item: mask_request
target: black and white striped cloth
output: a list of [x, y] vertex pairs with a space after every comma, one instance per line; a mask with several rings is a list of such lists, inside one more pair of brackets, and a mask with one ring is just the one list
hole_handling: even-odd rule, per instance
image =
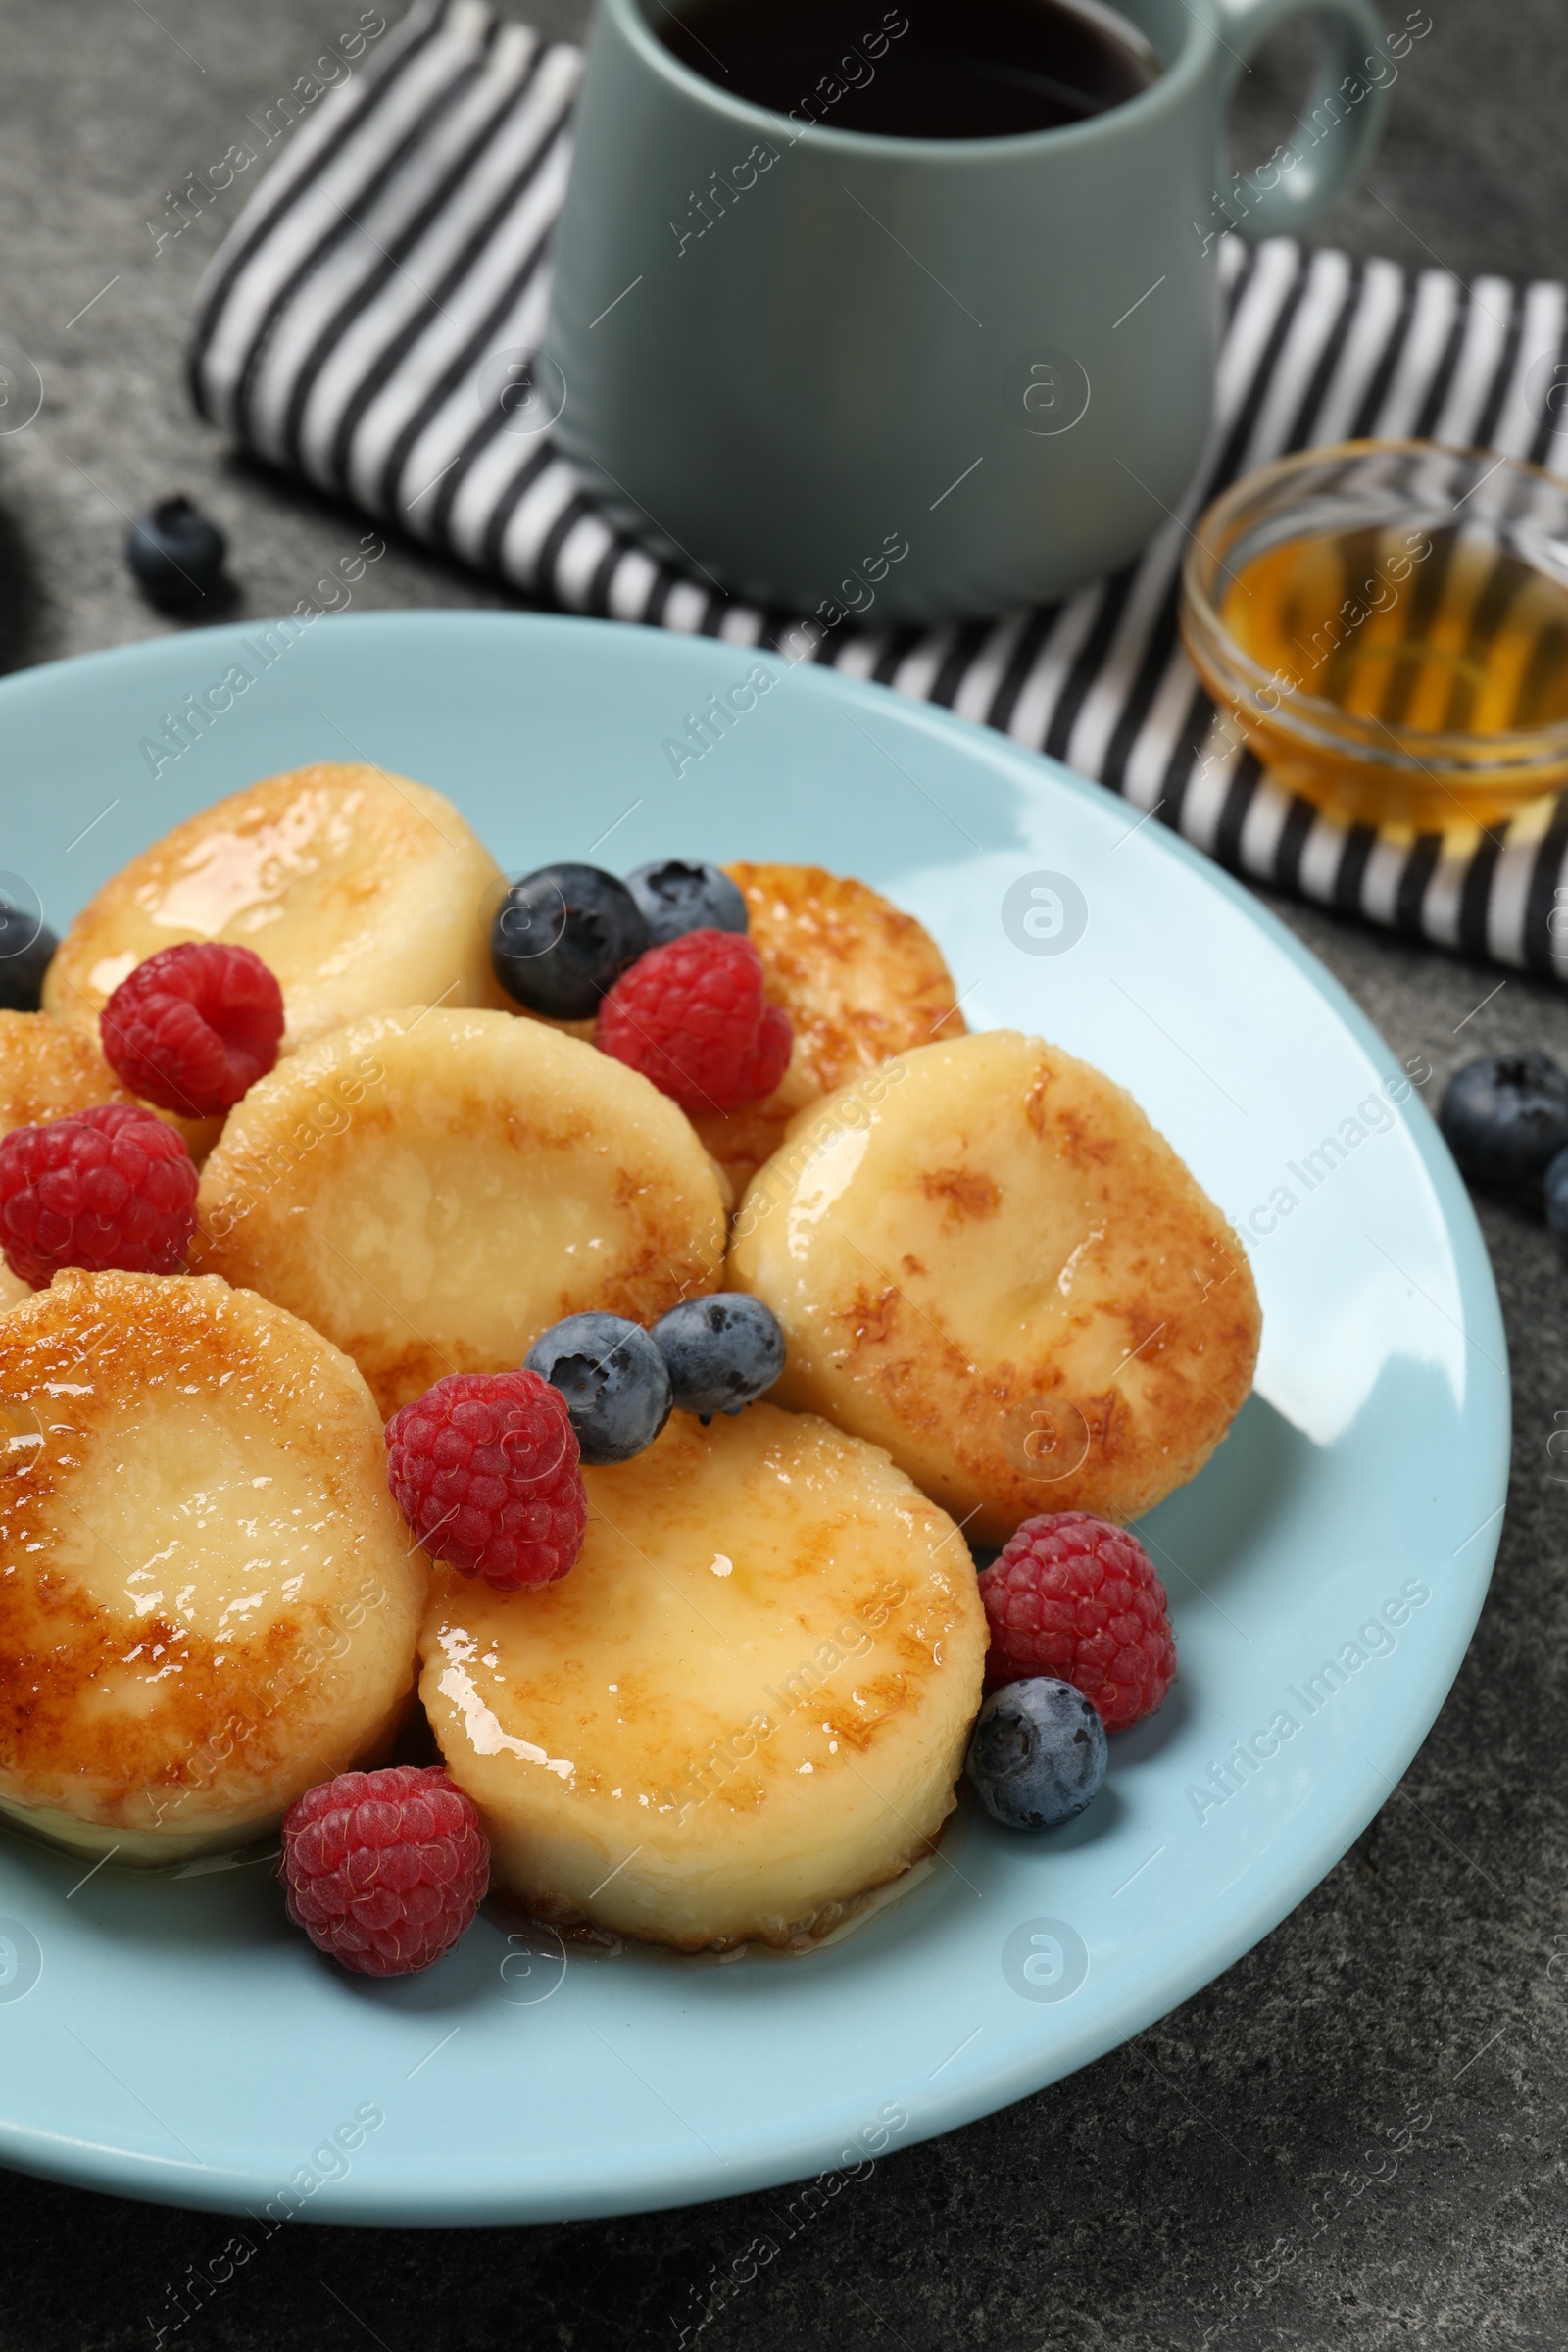
[[[258, 453], [432, 546], [568, 610], [773, 646], [788, 643], [793, 617], [721, 598], [612, 532], [547, 436], [510, 430], [504, 403], [474, 397], [486, 357], [537, 347], [547, 312], [549, 235], [564, 190], [580, 53], [499, 19], [479, 0], [421, 0], [302, 122], [214, 259], [201, 288], [188, 362], [197, 408]], [[1297, 447], [1361, 435], [1419, 435], [1568, 464], [1568, 422], [1540, 394], [1568, 350], [1568, 304], [1562, 284], [1458, 279], [1276, 239], [1252, 248], [1228, 237], [1221, 255], [1228, 317], [1210, 447], [1181, 509], [1132, 567], [1058, 603], [950, 628], [832, 632], [813, 658], [991, 725], [1099, 780], [1236, 870], [1475, 956], [1568, 975], [1568, 921], [1551, 921], [1568, 864], [1568, 795], [1542, 800], [1494, 831], [1409, 837], [1334, 824], [1271, 784], [1220, 727], [1179, 643], [1175, 607], [1184, 533], [1213, 494], [1239, 474]]]

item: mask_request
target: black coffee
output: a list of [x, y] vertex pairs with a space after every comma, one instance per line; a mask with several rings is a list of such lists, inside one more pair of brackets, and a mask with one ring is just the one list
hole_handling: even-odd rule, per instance
[[649, 16], [666, 46], [686, 65], [736, 96], [806, 122], [891, 137], [963, 139], [1017, 135], [1082, 122], [1131, 99], [1151, 85], [1160, 67], [1142, 35], [1108, 7], [1062, 0], [910, 0], [883, 10], [872, 0], [692, 0], [675, 10], [649, 0]]

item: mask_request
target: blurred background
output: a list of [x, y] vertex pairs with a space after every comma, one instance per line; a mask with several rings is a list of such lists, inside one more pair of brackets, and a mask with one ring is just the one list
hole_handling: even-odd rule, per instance
[[[8, 543], [0, 585], [0, 664], [11, 666], [125, 641], [169, 626], [141, 602], [120, 559], [123, 520], [174, 486], [206, 506], [230, 538], [230, 567], [244, 595], [232, 617], [288, 610], [343, 546], [343, 512], [243, 460], [192, 416], [180, 373], [185, 327], [201, 270], [263, 175], [265, 155], [174, 236], [169, 227], [185, 217], [168, 200], [191, 172], [203, 173], [294, 80], [361, 12], [350, 0], [71, 0], [47, 10], [8, 0], [0, 8], [8, 69], [0, 176], [0, 338], [23, 347], [45, 380], [45, 407], [33, 426], [0, 441], [0, 495]], [[1366, 182], [1324, 220], [1318, 241], [1466, 275], [1550, 276], [1568, 269], [1568, 31], [1557, 0], [1440, 0], [1415, 12], [1435, 24], [1400, 66], [1383, 148]], [[1244, 82], [1234, 114], [1233, 162], [1262, 162], [1288, 133], [1294, 97], [1304, 89], [1313, 34], [1300, 24], [1274, 38]], [[399, 549], [365, 580], [357, 607], [516, 602], [466, 574]], [[578, 0], [506, 0], [502, 10], [564, 40], [582, 37], [590, 10]], [[1389, 25], [1403, 22], [1403, 0], [1391, 0]]]
[[[1351, 1853], [1285, 1924], [1215, 1985], [1126, 2047], [1051, 2091], [942, 2140], [888, 2158], [805, 2222], [786, 2191], [645, 2219], [476, 2233], [289, 2229], [174, 2335], [167, 2290], [223, 2245], [221, 2219], [138, 2207], [8, 2176], [0, 2352], [108, 2352], [176, 2340], [181, 2347], [508, 2346], [888, 2347], [1074, 2352], [1440, 2345], [1559, 2348], [1568, 2337], [1568, 1788], [1558, 1728], [1568, 1707], [1568, 1481], [1546, 1447], [1568, 1421], [1568, 1271], [1523, 1210], [1480, 1203], [1509, 1324], [1517, 1417], [1514, 1489], [1492, 1598], [1454, 1693], [1405, 1782]], [[289, 610], [365, 527], [361, 519], [230, 451], [191, 415], [180, 372], [185, 324], [201, 270], [263, 174], [259, 164], [173, 237], [169, 192], [214, 162], [360, 13], [343, 0], [58, 0], [51, 9], [2, 0], [6, 80], [0, 161], [0, 341], [28, 355], [45, 387], [36, 420], [0, 438], [0, 669], [118, 644], [170, 628], [135, 592], [121, 556], [126, 519], [175, 488], [199, 501], [227, 533], [239, 619]], [[1319, 241], [1468, 276], [1568, 273], [1568, 20], [1557, 0], [1430, 0], [1431, 30], [1401, 65], [1384, 145], [1364, 181], [1322, 224]], [[1563, 993], [1283, 902], [1277, 909], [1354, 993], [1400, 1056], [1425, 1055], [1441, 1082], [1469, 1056], [1537, 1043], [1568, 1060]], [[515, 597], [397, 540], [355, 591], [355, 608], [516, 605]], [[1312, 37], [1298, 29], [1264, 50], [1235, 106], [1233, 161], [1260, 162], [1287, 133]], [[505, 9], [562, 39], [580, 36], [588, 11], [569, 0]], [[710, 2282], [764, 2235], [779, 2251], [720, 2309]]]

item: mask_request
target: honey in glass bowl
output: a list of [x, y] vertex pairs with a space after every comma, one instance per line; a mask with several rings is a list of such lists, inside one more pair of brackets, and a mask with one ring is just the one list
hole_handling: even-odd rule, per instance
[[1568, 780], [1568, 484], [1519, 461], [1424, 442], [1365, 442], [1306, 451], [1249, 476], [1217, 499], [1201, 519], [1184, 566], [1181, 620], [1186, 646], [1206, 686], [1277, 781], [1340, 817], [1399, 829], [1447, 831], [1495, 821]]

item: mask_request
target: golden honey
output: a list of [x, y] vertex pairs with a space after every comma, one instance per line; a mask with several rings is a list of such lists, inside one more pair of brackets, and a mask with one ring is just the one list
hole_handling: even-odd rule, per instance
[[1184, 583], [1183, 637], [1205, 684], [1277, 782], [1343, 817], [1418, 831], [1487, 824], [1568, 780], [1568, 576], [1561, 576], [1568, 486], [1514, 462], [1417, 445], [1361, 444], [1289, 460], [1227, 492], [1202, 520]]

